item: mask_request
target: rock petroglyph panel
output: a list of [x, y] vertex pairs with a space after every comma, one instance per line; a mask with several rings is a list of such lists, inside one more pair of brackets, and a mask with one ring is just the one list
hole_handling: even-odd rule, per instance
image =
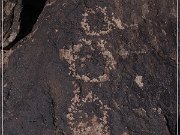
[[[135, 135], [165, 135], [174, 134], [177, 128], [176, 117], [176, 67], [176, 21], [177, 17], [175, 0], [152, 1], [144, 0], [135, 1], [131, 0], [78, 0], [42, 0], [38, 2], [37, 0], [23, 0], [26, 2], [21, 4], [22, 0], [4, 0], [5, 11], [4, 14], [5, 23], [3, 39], [7, 40], [7, 46], [4, 42], [4, 62], [3, 66], [4, 82], [4, 115], [5, 113], [4, 128], [5, 134], [9, 135], [16, 134], [23, 135], [28, 133], [32, 135]], [[43, 5], [38, 9], [38, 5]]]

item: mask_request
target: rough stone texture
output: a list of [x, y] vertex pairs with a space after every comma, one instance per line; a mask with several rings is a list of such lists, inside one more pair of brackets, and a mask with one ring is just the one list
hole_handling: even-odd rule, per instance
[[31, 33], [25, 39], [20, 41], [13, 48], [13, 52], [9, 58], [8, 66], [4, 71], [4, 129], [5, 135], [111, 135], [176, 135], [176, 60], [176, 0], [158, 0], [154, 1], [148, 0], [63, 0], [48, 0]]
[[22, 7], [22, 0], [3, 0], [3, 43], [4, 41], [3, 47], [5, 47], [9, 45], [17, 36], [19, 32], [20, 26], [20, 15]]
[[9, 50], [15, 44], [20, 40], [25, 37], [31, 32], [32, 28], [36, 21], [43, 8], [46, 1], [47, 0], [36, 1], [38, 0], [4, 0], [3, 3], [3, 14], [4, 24], [3, 43], [4, 41], [3, 46], [5, 50]]

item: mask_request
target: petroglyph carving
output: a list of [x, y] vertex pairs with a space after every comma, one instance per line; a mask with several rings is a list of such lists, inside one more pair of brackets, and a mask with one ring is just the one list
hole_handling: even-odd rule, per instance
[[[92, 36], [96, 36], [105, 35], [112, 31], [114, 27], [115, 28], [116, 27], [120, 29], [124, 29], [124, 26], [123, 28], [122, 23], [120, 19], [116, 19], [114, 16], [114, 13], [112, 13], [113, 17], [112, 18], [108, 16], [107, 11], [107, 7], [102, 7], [104, 8], [96, 6], [95, 10], [91, 9], [86, 9], [84, 14], [83, 15], [82, 14], [83, 18], [81, 22], [81, 25], [83, 29], [84, 29], [86, 34]], [[96, 24], [94, 25], [90, 24], [93, 22], [96, 22]], [[93, 21], [89, 22], [89, 18], [93, 19], [91, 20]], [[98, 18], [97, 21], [94, 20], [97, 18]], [[98, 23], [100, 25], [97, 27]], [[99, 26], [101, 29], [98, 28]], [[94, 16], [96, 17], [93, 17]]]
[[[111, 109], [106, 106], [108, 105], [104, 105], [100, 99], [94, 94], [93, 94], [91, 90], [85, 97], [80, 97], [80, 89], [76, 83], [74, 82], [72, 82], [74, 87], [74, 92], [73, 90], [74, 96], [73, 98], [72, 98], [70, 107], [68, 109], [67, 120], [73, 135], [109, 135], [109, 133], [108, 128], [109, 130], [108, 123], [108, 111]], [[85, 112], [83, 108], [88, 105], [93, 103], [97, 105], [98, 106], [101, 113], [101, 117], [99, 119], [92, 110], [92, 112]]]
[[[96, 44], [92, 44], [92, 41], [90, 40], [83, 39], [76, 45], [71, 46], [69, 49], [60, 49], [60, 57], [65, 59], [68, 63], [70, 72], [68, 73], [77, 79], [83, 80], [85, 82], [104, 82], [109, 80], [109, 74], [110, 70], [112, 70], [116, 68], [116, 62], [111, 52], [106, 49], [106, 46], [107, 42], [103, 40], [97, 41], [97, 43]], [[103, 74], [98, 74], [98, 76], [92, 75], [90, 75], [94, 73], [88, 72], [90, 73], [81, 73], [80, 74], [81, 70], [77, 70], [77, 68], [84, 69], [82, 68], [86, 69], [86, 71], [84, 72], [87, 72], [87, 67], [88, 68], [98, 68], [98, 67], [103, 70], [102, 73]], [[89, 48], [88, 52], [86, 53], [85, 51], [85, 55], [86, 56], [82, 57], [81, 50], [83, 51], [83, 49], [85, 46], [87, 50]], [[104, 62], [100, 66], [98, 59], [100, 59], [101, 58], [97, 58], [101, 56]], [[96, 65], [95, 63], [93, 66], [93, 60], [96, 59], [97, 59]], [[88, 67], [88, 62], [94, 67]], [[96, 54], [95, 53], [98, 53], [97, 57], [96, 57], [92, 56]], [[76, 63], [79, 61], [80, 63], [80, 65]], [[95, 70], [91, 71], [94, 72], [94, 71]]]

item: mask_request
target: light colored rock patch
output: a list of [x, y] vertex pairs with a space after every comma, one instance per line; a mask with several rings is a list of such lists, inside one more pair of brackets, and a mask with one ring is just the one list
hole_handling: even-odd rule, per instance
[[130, 53], [135, 54], [146, 54], [147, 52], [148, 51], [141, 49], [143, 50], [137, 51], [133, 51]]
[[[91, 90], [85, 97], [80, 97], [80, 89], [76, 83], [72, 81], [74, 90], [73, 93], [74, 93], [74, 97], [72, 98], [70, 107], [68, 109], [67, 120], [73, 135], [110, 135], [109, 131], [108, 122], [108, 111], [111, 109], [106, 106], [108, 105], [104, 105], [100, 99], [94, 94], [93, 94]], [[94, 114], [91, 116], [90, 116], [85, 112], [81, 109], [84, 105], [85, 107], [87, 103], [91, 103], [94, 102], [98, 103], [100, 112], [102, 113], [102, 117], [100, 118], [99, 118]], [[76, 119], [75, 117], [76, 114]]]
[[[116, 27], [120, 29], [124, 29], [124, 26], [123, 28], [122, 23], [120, 19], [118, 17], [118, 19], [114, 17], [114, 13], [112, 13], [113, 17], [112, 18], [108, 17], [107, 12], [107, 7], [103, 7], [103, 8], [98, 6], [97, 5], [95, 10], [91, 9], [87, 8], [89, 9], [86, 9], [84, 14], [82, 14], [83, 18], [81, 22], [81, 25], [87, 35], [92, 36], [96, 36], [105, 35], [109, 33], [113, 30], [113, 27]], [[91, 15], [95, 15], [96, 13], [100, 13], [99, 12], [103, 14], [104, 16], [104, 22], [108, 24], [107, 25], [105, 29], [106, 30], [99, 30], [99, 31], [94, 29], [90, 27], [90, 25], [88, 21], [88, 17]]]
[[10, 43], [16, 38], [17, 34], [16, 32], [11, 32], [13, 33], [10, 33], [9, 37], [6, 38], [6, 35], [4, 39], [3, 47], [5, 47]]
[[119, 55], [124, 59], [126, 59], [128, 57], [129, 53], [128, 51], [127, 51], [123, 48], [122, 47], [119, 51]]
[[47, 0], [46, 5], [46, 6], [50, 6], [54, 4], [56, 1], [57, 0]]
[[130, 135], [126, 132], [125, 132], [121, 135]]
[[158, 107], [159, 108], [153, 108], [151, 109], [155, 112], [159, 112], [157, 113], [160, 114], [162, 113], [162, 109]]
[[134, 112], [138, 114], [138, 115], [143, 117], [146, 116], [146, 111], [142, 108], [137, 108], [132, 110], [134, 111]]
[[7, 16], [11, 14], [13, 9], [15, 5], [15, 3], [9, 1], [7, 2], [6, 3], [4, 7], [4, 12]]
[[144, 85], [143, 82], [143, 77], [141, 76], [136, 76], [135, 80], [134, 80], [141, 89]]
[[120, 19], [116, 19], [113, 15], [112, 20], [117, 27], [117, 28], [121, 29], [125, 29], [124, 28], [122, 25], [122, 21]]
[[17, 35], [17, 33], [13, 32], [12, 34], [11, 32], [9, 39], [8, 37], [9, 42], [12, 42], [15, 38]]
[[145, 3], [142, 7], [142, 15], [144, 16], [142, 16], [144, 19], [149, 12], [149, 8], [147, 3]]
[[[68, 49], [60, 49], [59, 51], [61, 60], [62, 58], [64, 59], [68, 62], [69, 66], [69, 71], [70, 69], [69, 75], [71, 75], [77, 79], [82, 80], [85, 82], [90, 82], [94, 83], [99, 82], [104, 82], [109, 80], [109, 74], [110, 70], [112, 70], [116, 68], [116, 64], [117, 64], [111, 52], [107, 50], [105, 46], [106, 46], [107, 42], [103, 40], [98, 41], [97, 43], [97, 47], [93, 47], [92, 45], [92, 41], [90, 40], [89, 40], [84, 39], [80, 40], [79, 44], [73, 46]], [[83, 46], [89, 46], [91, 51], [95, 51], [93, 50], [98, 49], [103, 56], [106, 62], [106, 64], [104, 68], [104, 74], [101, 75], [93, 79], [88, 76], [88, 73], [83, 75], [81, 75], [77, 72], [76, 67], [76, 63], [75, 65], [76, 60], [81, 59], [79, 60], [84, 63], [81, 64], [81, 67], [83, 67], [86, 60], [86, 58], [85, 57], [81, 58], [79, 58], [79, 56], [78, 54]], [[92, 56], [86, 56], [88, 58]]]
[[177, 18], [177, 12], [176, 8], [172, 8], [170, 14], [176, 18]]
[[106, 64], [105, 68], [108, 70], [109, 67], [109, 70], [115, 69], [117, 64], [117, 63], [114, 58], [111, 52], [105, 48], [105, 45], [108, 43], [104, 40], [101, 40], [97, 42], [97, 46], [101, 48], [100, 49], [104, 58], [106, 59]]
[[6, 82], [3, 86], [4, 88], [7, 87], [7, 83]]
[[101, 122], [100, 124], [97, 120], [98, 120], [96, 116], [93, 117], [93, 118], [86, 122], [80, 122], [77, 126], [77, 128], [73, 130], [74, 135], [109, 135], [109, 134], [108, 132], [104, 132], [103, 130], [103, 126]]
[[[11, 50], [5, 51], [1, 51], [0, 56], [1, 54], [0, 59], [1, 63], [0, 68], [2, 68], [2, 65], [4, 69], [7, 68], [9, 60], [9, 57], [12, 55], [13, 51], [14, 50], [9, 49]], [[2, 52], [3, 54], [3, 59], [2, 56]]]

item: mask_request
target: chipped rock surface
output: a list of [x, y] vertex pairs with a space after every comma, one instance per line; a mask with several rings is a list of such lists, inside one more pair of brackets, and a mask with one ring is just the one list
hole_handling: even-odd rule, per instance
[[136, 76], [135, 80], [134, 80], [141, 89], [144, 85], [142, 79], [144, 78], [141, 76]]
[[6, 67], [4, 70], [4, 131], [6, 135], [112, 135], [176, 135], [176, 47], [176, 0], [158, 0], [154, 1], [148, 0], [63, 0], [47, 0], [45, 6], [28, 36], [16, 43], [6, 59]]
[[[22, 8], [22, 0], [3, 0], [3, 25], [4, 23], [3, 28], [3, 47], [6, 47], [7, 46], [15, 39], [19, 32], [20, 26], [20, 15]], [[1, 39], [0, 40], [2, 43]]]

